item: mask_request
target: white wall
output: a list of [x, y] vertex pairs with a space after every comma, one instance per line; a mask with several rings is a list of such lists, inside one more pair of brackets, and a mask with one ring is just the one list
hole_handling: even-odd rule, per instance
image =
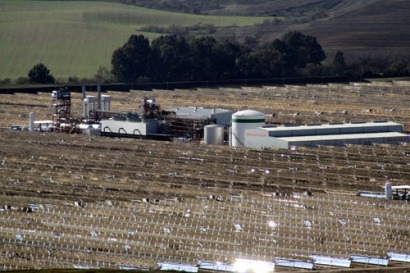
[[106, 119], [108, 120], [102, 120], [101, 123], [101, 128], [102, 132], [108, 132], [134, 135], [132, 134], [138, 135], [142, 135], [144, 136], [151, 133], [155, 133], [155, 130], [156, 126], [153, 126], [153, 124], [142, 122], [129, 121], [125, 120], [124, 121], [120, 120]]
[[274, 139], [270, 137], [267, 131], [262, 130], [258, 128], [254, 129], [251, 129], [245, 130], [245, 141], [244, 146], [247, 147], [268, 147], [266, 146], [272, 145], [271, 140], [272, 139]]
[[217, 121], [216, 124], [224, 126], [229, 125], [230, 125], [232, 120], [232, 116], [233, 112], [225, 112], [221, 113], [217, 113], [211, 114], [211, 118], [214, 119], [214, 117]]

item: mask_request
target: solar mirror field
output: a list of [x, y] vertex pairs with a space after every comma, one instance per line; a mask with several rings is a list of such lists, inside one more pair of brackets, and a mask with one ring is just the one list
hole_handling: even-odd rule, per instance
[[[322, 146], [314, 148], [304, 147], [285, 149], [231, 147], [222, 145], [205, 145], [198, 142], [187, 143], [46, 132], [34, 132], [11, 130], [12, 125], [27, 125], [30, 111], [39, 119], [53, 119], [52, 101], [49, 91], [32, 94], [0, 94], [0, 179], [2, 186], [0, 193], [0, 270], [50, 269], [99, 269], [170, 270], [190, 272], [302, 272], [314, 270], [325, 272], [405, 272], [409, 267], [409, 205], [407, 200], [378, 198], [376, 193], [383, 193], [386, 181], [395, 186], [406, 186], [409, 180], [410, 149], [406, 141], [400, 145], [347, 145], [342, 147]], [[408, 106], [410, 83], [403, 81], [365, 83], [209, 88], [118, 92], [114, 90], [104, 93], [111, 96], [111, 108], [117, 111], [137, 111], [142, 96], [154, 97], [164, 109], [188, 106], [242, 110], [250, 109], [264, 113], [268, 124], [299, 124], [388, 120], [403, 124], [403, 131], [409, 134], [410, 112]], [[81, 90], [72, 93], [72, 114], [81, 116]], [[370, 193], [369, 197], [359, 196], [359, 192]]]

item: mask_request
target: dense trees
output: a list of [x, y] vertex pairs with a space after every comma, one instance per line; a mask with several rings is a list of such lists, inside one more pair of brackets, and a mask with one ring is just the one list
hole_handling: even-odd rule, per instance
[[334, 67], [343, 68], [345, 67], [345, 62], [344, 53], [342, 51], [338, 50], [335, 55], [334, 57], [333, 64], [336, 66]]
[[176, 35], [162, 36], [155, 39], [150, 43], [143, 35], [132, 35], [127, 42], [113, 53], [111, 75], [106, 68], [100, 68], [94, 78], [100, 82], [161, 82], [184, 81], [209, 81], [248, 78], [266, 78], [334, 76], [345, 76], [361, 78], [386, 76], [393, 77], [410, 75], [409, 57], [397, 60], [368, 55], [359, 57], [351, 64], [346, 63], [344, 54], [340, 49], [328, 63], [322, 64], [326, 58], [325, 53], [315, 37], [303, 34], [297, 31], [293, 31], [285, 34], [281, 39], [277, 39], [263, 48], [250, 48], [231, 41], [217, 41], [214, 37], [207, 36], [191, 39]]
[[50, 74], [50, 71], [44, 64], [40, 63], [33, 66], [33, 67], [28, 73], [28, 77], [30, 82], [32, 83], [47, 84], [51, 84], [55, 82], [55, 81], [54, 77]]
[[186, 80], [195, 81], [234, 79], [242, 77], [253, 78], [261, 78], [291, 76], [297, 75], [300, 69], [309, 65], [310, 67], [319, 66], [326, 56], [316, 38], [297, 32], [290, 32], [281, 39], [277, 39], [267, 48], [252, 50], [231, 41], [219, 42], [211, 36], [204, 36], [187, 41], [183, 36], [162, 36], [152, 41], [151, 46], [146, 38], [141, 35], [134, 35], [120, 48], [113, 53], [112, 60], [112, 74], [118, 82], [134, 82], [150, 80], [154, 82], [177, 81], [182, 81]]
[[328, 75], [346, 76], [360, 78], [393, 77], [401, 77], [410, 76], [410, 55], [401, 54], [399, 55], [384, 55], [368, 54], [349, 57], [354, 60], [348, 62], [345, 58], [345, 54], [339, 50], [334, 54], [333, 62], [326, 65], [324, 73]]
[[112, 73], [116, 80], [122, 82], [134, 82], [146, 76], [147, 76], [147, 69], [148, 61], [151, 55], [151, 50], [149, 42], [144, 36], [140, 35], [132, 35], [127, 42], [120, 48], [114, 51], [111, 62], [112, 66]]
[[209, 81], [245, 78], [249, 79], [253, 78], [312, 77], [321, 76], [378, 77], [382, 76], [393, 77], [410, 75], [409, 59], [391, 60], [377, 56], [363, 56], [356, 58], [355, 62], [348, 64], [342, 51], [337, 51], [332, 59], [327, 63], [323, 64], [326, 57], [325, 53], [315, 37], [303, 34], [297, 31], [293, 31], [285, 34], [281, 39], [277, 39], [263, 48], [250, 48], [231, 41], [217, 41], [214, 37], [207, 36], [191, 39], [176, 35], [162, 36], [155, 39], [150, 43], [143, 35], [132, 35], [127, 42], [113, 53], [111, 61], [113, 80], [107, 68], [100, 68], [95, 77], [99, 82], [161, 82], [184, 81]]
[[214, 57], [216, 58], [214, 70], [216, 71], [217, 79], [234, 79], [240, 77], [242, 74], [240, 70], [239, 64], [238, 62], [240, 57], [250, 51], [246, 48], [230, 41], [224, 41], [223, 43], [219, 43], [214, 46]]
[[286, 64], [284, 62], [283, 56], [281, 56], [279, 52], [269, 49], [264, 49], [253, 52], [250, 52], [240, 58], [239, 63], [239, 67], [242, 73], [249, 78], [264, 78], [281, 77], [285, 75], [286, 68]]
[[174, 35], [172, 36], [162, 36], [152, 41], [150, 64], [148, 67], [148, 74], [152, 81], [166, 82], [167, 81], [181, 81], [189, 79], [189, 71], [190, 67], [187, 55], [189, 51], [189, 45], [183, 37]]
[[282, 59], [282, 70], [284, 75], [293, 75], [297, 69], [305, 68], [309, 64], [320, 64], [326, 57], [324, 52], [320, 45], [317, 41], [315, 37], [307, 35], [303, 35], [302, 33], [296, 31], [292, 31], [284, 35], [283, 40], [276, 39], [271, 45], [271, 50], [277, 51]]
[[205, 36], [192, 40], [190, 44], [190, 50], [188, 56], [191, 68], [190, 71], [190, 80], [214, 80], [218, 78], [216, 67], [219, 62], [216, 55], [215, 48], [217, 45], [217, 41], [213, 38], [209, 36]]

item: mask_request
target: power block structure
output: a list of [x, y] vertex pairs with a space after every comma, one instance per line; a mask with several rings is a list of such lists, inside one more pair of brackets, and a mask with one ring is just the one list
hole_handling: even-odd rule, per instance
[[71, 92], [65, 88], [60, 88], [62, 89], [52, 91], [53, 113], [54, 131], [68, 132], [70, 133], [76, 130], [78, 121], [72, 117], [71, 112]]

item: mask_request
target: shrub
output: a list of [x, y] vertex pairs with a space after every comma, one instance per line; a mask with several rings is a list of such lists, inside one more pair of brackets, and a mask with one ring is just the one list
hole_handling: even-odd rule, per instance
[[80, 79], [76, 76], [70, 76], [69, 78], [68, 76], [67, 82], [72, 84], [76, 84], [80, 83]]
[[17, 84], [28, 84], [30, 82], [29, 78], [21, 76], [22, 77], [17, 78], [15, 82]]
[[55, 81], [54, 77], [50, 74], [50, 71], [44, 64], [40, 63], [33, 66], [33, 67], [28, 73], [28, 75], [30, 82], [34, 83], [45, 84], [50, 84], [55, 83]]
[[4, 85], [8, 85], [11, 84], [11, 79], [10, 78], [6, 78], [2, 80], [0, 80], [0, 84]]

